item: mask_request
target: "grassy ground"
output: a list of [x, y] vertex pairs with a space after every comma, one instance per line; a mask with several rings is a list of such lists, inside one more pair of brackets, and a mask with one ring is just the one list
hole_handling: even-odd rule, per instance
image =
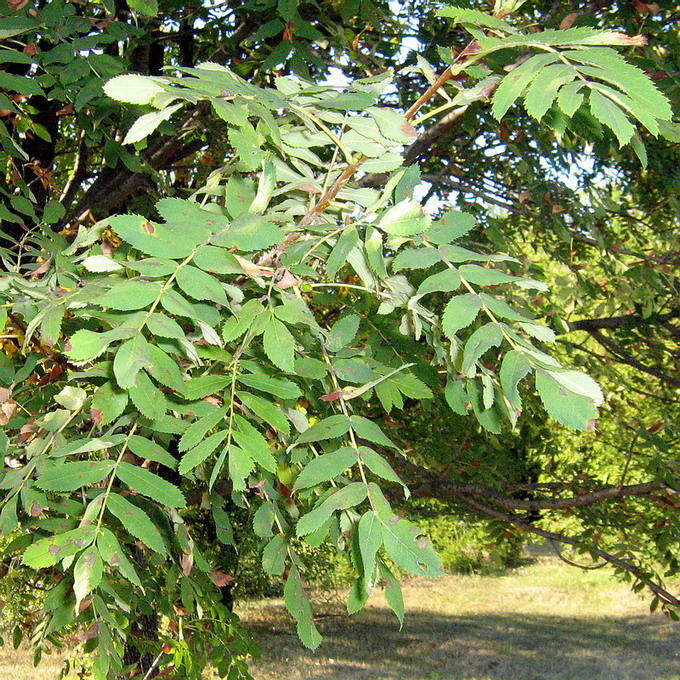
[[299, 646], [280, 602], [254, 603], [244, 609], [243, 618], [262, 645], [262, 660], [252, 665], [255, 680], [680, 680], [680, 624], [673, 624], [658, 614], [649, 616], [647, 604], [613, 581], [604, 570], [583, 572], [552, 559], [542, 558], [536, 563], [498, 577], [445, 577], [436, 581], [413, 580], [403, 588], [408, 616], [402, 631], [379, 593], [374, 596], [367, 610], [350, 619], [337, 615], [340, 609], [326, 608], [331, 615], [318, 621], [326, 642], [314, 655]]
[[[627, 587], [613, 582], [604, 570], [583, 572], [546, 557], [533, 564], [496, 577], [448, 576], [438, 580], [413, 580], [403, 586], [408, 616], [402, 631], [379, 593], [375, 594], [365, 611], [349, 619], [337, 603], [321, 603], [315, 608], [321, 615], [318, 625], [326, 641], [315, 654], [304, 649], [296, 638], [294, 628], [280, 600], [251, 603], [240, 608], [241, 618], [261, 644], [262, 660], [252, 663], [252, 673], [257, 680], [680, 680], [680, 624], [672, 624], [659, 614], [649, 615], [646, 602], [631, 594]], [[29, 654], [0, 648], [0, 680], [56, 680], [61, 664], [59, 657], [47, 657], [39, 669], [33, 669]]]

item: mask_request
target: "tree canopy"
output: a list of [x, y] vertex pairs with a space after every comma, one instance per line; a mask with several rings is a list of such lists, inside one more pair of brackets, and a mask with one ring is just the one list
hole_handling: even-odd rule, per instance
[[325, 541], [344, 553], [356, 575], [346, 607], [356, 613], [379, 585], [399, 620], [404, 617], [400, 575], [441, 575], [441, 561], [417, 525], [403, 517], [413, 499], [435, 500], [461, 512], [493, 519], [505, 532], [536, 534], [614, 568], [670, 617], [677, 618], [680, 599], [664, 581], [678, 573], [680, 471], [678, 467], [678, 232], [680, 165], [678, 14], [675, 3], [497, 1], [492, 9], [480, 3], [260, 0], [177, 4], [160, 0], [8, 1], [0, 19], [1, 242], [0, 444], [4, 457], [0, 519], [4, 575], [21, 589], [32, 582], [45, 592], [36, 614], [30, 595], [18, 609], [15, 642], [27, 631], [39, 655], [74, 632], [92, 655], [93, 678], [199, 677], [209, 663], [225, 678], [248, 678], [247, 659], [257, 648], [218, 594], [234, 577], [216, 568], [197, 545], [196, 511], [207, 516], [216, 542], [234, 546], [233, 512], [245, 513], [260, 544], [262, 571], [279, 579], [302, 643], [315, 649], [321, 642], [306, 591], [306, 560]]

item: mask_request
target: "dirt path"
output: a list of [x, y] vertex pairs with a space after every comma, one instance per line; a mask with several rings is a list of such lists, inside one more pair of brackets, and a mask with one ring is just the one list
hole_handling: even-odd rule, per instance
[[415, 580], [403, 588], [408, 616], [402, 630], [378, 593], [367, 609], [351, 619], [341, 615], [339, 607], [318, 607], [331, 616], [321, 618], [318, 625], [326, 641], [315, 654], [301, 647], [280, 601], [249, 605], [243, 612], [244, 621], [260, 642], [263, 659], [252, 665], [253, 676], [258, 680], [680, 680], [680, 624], [671, 623], [659, 614], [649, 615], [646, 602], [631, 594], [625, 585], [615, 584], [602, 570], [585, 572], [570, 568], [553, 559], [543, 559], [536, 564], [500, 577], [445, 577], [437, 581]]

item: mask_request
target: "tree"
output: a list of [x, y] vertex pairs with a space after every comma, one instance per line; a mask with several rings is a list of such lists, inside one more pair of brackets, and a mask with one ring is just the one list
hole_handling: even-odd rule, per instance
[[[671, 6], [596, 2], [565, 12], [558, 3], [496, 3], [493, 13], [411, 2], [398, 17], [381, 2], [273, 2], [183, 6], [139, 0], [124, 3], [13, 2], [0, 22], [2, 50], [3, 244], [4, 353], [1, 357], [4, 495], [0, 517], [7, 567], [20, 581], [33, 580], [48, 591], [32, 636], [38, 652], [74, 630], [93, 653], [94, 678], [167, 673], [196, 678], [208, 662], [229, 678], [245, 677], [252, 643], [216, 592], [231, 576], [213, 568], [197, 548], [185, 508], [196, 505], [211, 515], [218, 540], [233, 543], [229, 514], [236, 506], [252, 515], [252, 531], [262, 540], [262, 569], [283, 579], [285, 600], [303, 643], [314, 648], [321, 642], [305, 592], [301, 547], [333, 541], [357, 571], [347, 610], [357, 612], [379, 583], [400, 620], [405, 615], [395, 570], [435, 577], [440, 561], [421, 531], [397, 513], [412, 498], [437, 499], [567, 545], [613, 565], [673, 618], [680, 602], [662, 581], [677, 572], [678, 488], [676, 445], [678, 315], [676, 261], [678, 127], [669, 101], [677, 101], [677, 76], [671, 64], [678, 34]], [[454, 441], [451, 449], [400, 451], [398, 427], [443, 398]], [[424, 55], [403, 54], [415, 36]], [[607, 385], [608, 402], [583, 366]]]

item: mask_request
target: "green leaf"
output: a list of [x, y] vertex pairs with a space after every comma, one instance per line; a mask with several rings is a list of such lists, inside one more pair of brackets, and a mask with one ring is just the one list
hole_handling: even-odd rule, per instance
[[385, 598], [388, 604], [397, 617], [401, 625], [403, 625], [405, 608], [400, 584], [398, 580], [384, 564], [380, 563], [379, 568], [386, 585], [385, 588]]
[[261, 397], [242, 391], [237, 391], [236, 396], [242, 403], [247, 408], [260, 418], [269, 426], [281, 433], [286, 435], [290, 435], [290, 425], [284, 414], [276, 405]]
[[143, 591], [143, 586], [132, 564], [127, 558], [117, 539], [113, 533], [105, 527], [101, 527], [99, 531], [99, 535], [97, 539], [97, 544], [102, 560], [111, 567], [118, 570], [124, 578]]
[[519, 283], [524, 279], [509, 275], [501, 271], [480, 266], [473, 264], [467, 264], [459, 267], [459, 273], [466, 281], [477, 285], [486, 286], [497, 285], [507, 283]]
[[466, 234], [475, 227], [476, 223], [474, 216], [468, 213], [452, 210], [444, 213], [441, 218], [434, 222], [427, 233], [427, 240], [432, 243], [440, 245], [451, 243]]
[[70, 531], [36, 541], [27, 548], [22, 558], [23, 564], [34, 569], [41, 569], [53, 566], [65, 557], [74, 555], [90, 545], [94, 539], [96, 531], [94, 525], [79, 527]]
[[169, 404], [165, 396], [153, 383], [146, 373], [142, 372], [137, 374], [134, 385], [127, 389], [130, 398], [141, 414], [152, 420], [156, 420], [162, 418], [168, 409]]
[[243, 214], [236, 218], [231, 224], [227, 230], [223, 231], [212, 239], [212, 243], [227, 248], [234, 247], [243, 252], [249, 252], [258, 251], [282, 243], [284, 239], [283, 231], [275, 224], [269, 221], [264, 217], [259, 215]]
[[113, 369], [114, 375], [119, 386], [124, 389], [132, 388], [135, 384], [139, 372], [144, 368], [150, 365], [151, 361], [148, 350], [149, 345], [140, 334], [138, 336], [124, 343], [117, 351], [113, 363]]
[[128, 0], [128, 5], [133, 11], [146, 16], [157, 16], [159, 9], [157, 0]]
[[233, 438], [237, 443], [245, 452], [251, 458], [262, 468], [270, 472], [276, 472], [277, 467], [276, 462], [267, 440], [253, 425], [240, 415], [235, 415], [233, 420], [238, 429], [234, 430], [232, 433]]
[[234, 255], [224, 248], [212, 246], [202, 246], [197, 250], [192, 262], [202, 270], [214, 274], [237, 274], [239, 275], [243, 273], [243, 269]]
[[107, 460], [100, 461], [82, 461], [66, 463], [49, 468], [40, 474], [36, 482], [37, 487], [47, 491], [60, 492], [71, 491], [98, 483], [108, 476], [114, 465], [113, 461]]
[[185, 395], [188, 401], [193, 401], [200, 400], [207, 396], [218, 394], [222, 392], [224, 388], [231, 384], [232, 378], [228, 375], [206, 375], [190, 379], [185, 384]]
[[220, 408], [216, 408], [210, 413], [196, 420], [185, 432], [181, 438], [178, 447], [180, 451], [185, 451], [195, 446], [204, 438], [207, 433], [221, 422], [228, 412], [228, 406]]
[[454, 292], [461, 284], [461, 278], [457, 270], [450, 268], [427, 277], [420, 285], [417, 291], [417, 295], [423, 295], [434, 292]]
[[309, 357], [297, 357], [294, 362], [295, 368], [295, 373], [301, 377], [319, 380], [325, 377], [328, 373], [328, 366], [322, 361]]
[[594, 402], [595, 406], [600, 406], [604, 401], [604, 396], [600, 387], [596, 381], [585, 373], [578, 371], [550, 371], [549, 374], [554, 380], [567, 389], [572, 392], [589, 398]]
[[400, 251], [392, 261], [392, 271], [397, 272], [406, 269], [424, 269], [429, 268], [441, 261], [441, 256], [435, 248], [411, 248]]
[[350, 418], [352, 428], [358, 436], [378, 444], [394, 448], [398, 450], [401, 449], [387, 437], [376, 423], [366, 418], [352, 414]]
[[183, 378], [177, 362], [155, 345], [149, 345], [147, 349], [151, 363], [146, 367], [146, 371], [159, 383], [170, 388], [176, 392], [183, 394], [185, 389], [185, 382]]
[[271, 315], [265, 328], [263, 338], [263, 347], [267, 356], [273, 364], [285, 372], [294, 373], [294, 361], [295, 341], [293, 336], [285, 325]]
[[264, 572], [268, 574], [277, 575], [281, 575], [284, 570], [286, 558], [288, 554], [288, 545], [284, 537], [280, 534], [274, 536], [265, 547], [262, 556], [262, 563]]
[[337, 273], [346, 262], [349, 254], [359, 242], [359, 236], [355, 226], [348, 226], [342, 231], [328, 257], [326, 264], [326, 274], [329, 280], [333, 280]]
[[123, 311], [130, 311], [147, 308], [156, 301], [160, 293], [162, 285], [161, 281], [131, 280], [127, 280], [117, 284], [95, 301], [101, 306]]
[[116, 338], [109, 333], [99, 333], [84, 329], [80, 329], [68, 340], [65, 353], [73, 362], [79, 363], [83, 363], [94, 359], [101, 355]]
[[185, 453], [179, 465], [178, 472], [183, 475], [192, 470], [207, 459], [227, 437], [229, 433], [228, 430], [223, 430], [207, 437], [196, 446]]
[[163, 505], [174, 508], [184, 507], [186, 503], [185, 498], [177, 487], [146, 469], [125, 462], [121, 462], [117, 464], [116, 473], [117, 477], [134, 491], [142, 494]]
[[301, 517], [297, 525], [296, 530], [297, 536], [304, 536], [313, 532], [326, 522], [336, 511], [348, 509], [360, 504], [367, 497], [367, 487], [362, 483], [357, 482], [349, 484], [334, 492], [322, 503], [314, 509]]
[[[156, 204], [156, 208], [167, 221], [166, 223], [155, 223], [137, 215], [120, 215], [108, 219], [108, 223], [121, 238], [140, 251], [155, 257], [173, 259], [185, 258], [200, 244], [207, 240], [213, 230], [225, 229], [228, 225], [227, 219], [214, 213], [203, 210], [195, 204], [177, 198], [164, 198]], [[191, 224], [191, 229], [186, 229], [186, 224]]]
[[177, 460], [167, 451], [154, 441], [138, 435], [131, 435], [128, 440], [128, 447], [133, 453], [141, 458], [159, 463], [171, 469], [177, 468]]
[[380, 229], [386, 233], [399, 236], [412, 236], [426, 232], [430, 226], [431, 220], [430, 216], [424, 211], [421, 205], [412, 199], [408, 198], [385, 211], [380, 218], [377, 225]]
[[535, 55], [512, 70], [509, 74], [504, 77], [493, 96], [492, 105], [492, 115], [500, 121], [513, 103], [517, 100], [545, 66], [554, 62], [559, 58], [557, 54], [548, 53]]
[[294, 383], [288, 380], [270, 377], [262, 374], [246, 374], [238, 376], [238, 381], [244, 385], [260, 391], [268, 393], [283, 399], [298, 399], [302, 394], [300, 388]]
[[356, 336], [359, 329], [360, 319], [357, 315], [352, 314], [348, 314], [338, 319], [328, 332], [327, 349], [332, 352], [336, 352], [350, 345]]
[[176, 278], [177, 283], [184, 293], [196, 300], [201, 301], [205, 300], [214, 302], [226, 306], [229, 302], [224, 289], [219, 281], [213, 276], [193, 266], [187, 265], [178, 270]]
[[260, 302], [254, 299], [249, 299], [243, 306], [234, 316], [229, 318], [225, 323], [222, 332], [222, 336], [225, 343], [229, 343], [238, 338], [251, 328], [255, 320], [264, 312], [264, 308]]
[[620, 107], [610, 99], [606, 97], [596, 90], [591, 90], [590, 95], [590, 110], [593, 116], [603, 124], [610, 128], [616, 136], [621, 146], [625, 145], [631, 140], [635, 133], [635, 128], [630, 122], [625, 114]]
[[165, 121], [170, 119], [172, 114], [184, 106], [182, 102], [166, 107], [159, 111], [151, 112], [143, 115], [136, 119], [121, 143], [124, 145], [137, 143], [150, 135]]
[[98, 550], [95, 546], [90, 546], [83, 551], [78, 558], [75, 564], [73, 572], [74, 582], [73, 589], [76, 596], [76, 609], [78, 609], [80, 604], [100, 583], [103, 575], [103, 562]]
[[91, 405], [93, 409], [101, 412], [102, 416], [101, 424], [106, 425], [112, 422], [122, 414], [128, 402], [128, 394], [126, 391], [117, 389], [112, 381], [107, 381], [100, 386], [95, 392], [93, 396]]
[[409, 144], [418, 136], [418, 132], [414, 128], [403, 115], [394, 109], [386, 108], [371, 107], [365, 111], [371, 114], [376, 123], [381, 134], [386, 138], [399, 144]]
[[406, 489], [406, 486], [391, 466], [383, 457], [373, 450], [364, 446], [360, 446], [359, 449], [361, 460], [374, 474], [388, 481], [399, 484]]
[[469, 399], [462, 382], [459, 380], [453, 379], [449, 377], [445, 389], [445, 400], [453, 412], [463, 416], [467, 415]]
[[296, 441], [297, 444], [319, 441], [329, 439], [335, 439], [341, 437], [349, 431], [350, 425], [350, 420], [344, 414], [337, 414], [328, 417], [316, 423], [300, 435]]
[[462, 373], [470, 377], [474, 376], [475, 370], [474, 366], [481, 356], [492, 347], [497, 347], [503, 342], [503, 334], [499, 325], [495, 323], [489, 323], [476, 330], [470, 337], [465, 345], [461, 369]]
[[394, 515], [390, 517], [381, 514], [381, 529], [384, 547], [390, 558], [400, 567], [409, 573], [435, 578], [443, 575], [441, 560], [419, 528], [405, 519]]
[[571, 118], [581, 106], [584, 100], [584, 94], [581, 90], [586, 86], [582, 81], [575, 81], [565, 85], [559, 89], [557, 100], [557, 104], [563, 113]]
[[567, 427], [578, 430], [592, 429], [597, 416], [597, 409], [595, 403], [591, 398], [572, 392], [557, 381], [552, 374], [539, 369], [535, 375], [536, 387], [542, 402], [548, 413], [556, 420]]
[[381, 524], [377, 514], [373, 511], [367, 511], [361, 518], [358, 524], [358, 539], [362, 561], [363, 571], [364, 578], [368, 580], [372, 579], [376, 564], [376, 554], [382, 544], [382, 537]]
[[110, 493], [105, 508], [120, 521], [127, 532], [139, 540], [151, 549], [162, 555], [167, 555], [167, 550], [158, 529], [145, 512], [125, 498], [115, 493]]
[[531, 365], [525, 355], [517, 350], [512, 350], [504, 356], [499, 375], [502, 390], [512, 407], [518, 411], [522, 410], [522, 402], [517, 387], [518, 383], [531, 371]]
[[532, 82], [524, 97], [524, 105], [529, 115], [537, 120], [541, 120], [556, 99], [558, 90], [565, 84], [576, 78], [577, 72], [573, 66], [561, 63], [557, 63], [548, 66], [541, 70]]
[[457, 332], [473, 323], [476, 318], [478, 313], [482, 306], [482, 302], [479, 296], [471, 293], [467, 293], [452, 298], [447, 305], [442, 316], [442, 328], [445, 335], [450, 338], [454, 338]]
[[284, 599], [286, 607], [291, 615], [297, 622], [297, 631], [300, 638], [304, 645], [311, 649], [316, 649], [323, 640], [317, 629], [312, 619], [312, 612], [310, 604], [305, 595], [302, 583], [297, 567], [293, 565], [290, 570], [284, 586]]
[[300, 473], [297, 478], [294, 485], [293, 490], [308, 488], [334, 479], [343, 473], [357, 462], [357, 453], [355, 449], [351, 447], [344, 447], [332, 453], [324, 454], [311, 460]]
[[[229, 476], [232, 481], [234, 490], [237, 491], [246, 491], [246, 485], [245, 480], [254, 468], [254, 461], [247, 453], [238, 447], [232, 445], [229, 449], [229, 457], [228, 461], [229, 469]], [[212, 485], [217, 476], [219, 467], [219, 460], [211, 476], [210, 485]]]

